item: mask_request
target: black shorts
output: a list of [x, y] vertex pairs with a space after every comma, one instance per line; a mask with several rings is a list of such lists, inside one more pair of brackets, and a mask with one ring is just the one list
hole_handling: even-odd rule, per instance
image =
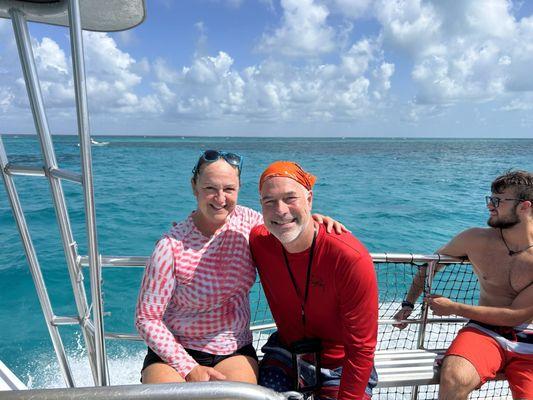
[[[237, 350], [233, 353], [225, 355], [217, 355], [190, 349], [185, 349], [190, 356], [199, 364], [203, 366], [213, 367], [222, 361], [230, 357], [238, 355], [242, 355], [250, 357], [258, 361], [256, 351], [252, 344], [248, 344]], [[141, 372], [150, 365], [156, 363], [165, 363], [152, 349], [148, 347], [148, 351], [143, 364]]]

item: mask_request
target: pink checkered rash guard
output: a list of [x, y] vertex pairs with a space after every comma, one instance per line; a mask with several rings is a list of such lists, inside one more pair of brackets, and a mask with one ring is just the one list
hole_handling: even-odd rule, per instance
[[136, 308], [135, 325], [140, 335], [152, 350], [184, 377], [198, 364], [184, 349], [188, 348], [219, 355], [230, 354], [253, 341], [249, 328], [250, 317], [249, 292], [255, 281], [256, 274], [249, 247], [248, 239], [252, 228], [264, 222], [260, 213], [245, 207], [237, 206], [226, 222], [212, 237], [207, 237], [198, 231], [192, 220], [192, 215], [172, 228], [156, 245], [145, 271]]

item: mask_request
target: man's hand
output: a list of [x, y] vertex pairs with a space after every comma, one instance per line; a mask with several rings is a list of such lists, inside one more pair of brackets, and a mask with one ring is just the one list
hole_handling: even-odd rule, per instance
[[[393, 319], [394, 319], [398, 321], [406, 320], [411, 314], [413, 310], [411, 307], [405, 306], [394, 315]], [[405, 328], [408, 324], [406, 323], [399, 323], [397, 324], [393, 324], [393, 326], [401, 330]]]
[[435, 315], [440, 316], [447, 316], [452, 314], [456, 314], [456, 303], [449, 299], [440, 295], [435, 294], [428, 296], [425, 300]]
[[326, 232], [331, 233], [334, 229], [336, 234], [340, 234], [343, 232], [350, 232], [343, 224], [335, 220], [328, 216], [325, 216], [321, 214], [313, 214], [312, 216], [313, 218], [317, 223], [326, 225]]
[[189, 372], [189, 374], [184, 378], [188, 382], [200, 382], [213, 381], [226, 380], [226, 376], [221, 373], [213, 368], [204, 366], [198, 365]]

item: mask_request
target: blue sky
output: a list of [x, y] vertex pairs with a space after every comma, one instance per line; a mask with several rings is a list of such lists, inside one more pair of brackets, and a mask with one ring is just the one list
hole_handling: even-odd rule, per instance
[[[147, 2], [147, 18], [143, 24], [129, 31], [109, 34], [88, 32], [84, 35], [92, 134], [288, 136], [498, 137], [533, 137], [533, 2], [495, 0], [431, 1], [409, 0], [197, 0], [193, 1], [151, 0]], [[65, 28], [29, 24], [52, 133], [75, 133], [72, 78], [68, 33]], [[34, 129], [9, 20], [1, 20], [0, 28], [0, 133], [33, 133]]]

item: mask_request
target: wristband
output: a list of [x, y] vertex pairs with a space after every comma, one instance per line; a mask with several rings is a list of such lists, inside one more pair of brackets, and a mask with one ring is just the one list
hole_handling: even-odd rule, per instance
[[407, 300], [403, 300], [401, 304], [402, 308], [407, 307], [411, 309], [415, 309], [413, 308], [415, 307], [413, 303]]

